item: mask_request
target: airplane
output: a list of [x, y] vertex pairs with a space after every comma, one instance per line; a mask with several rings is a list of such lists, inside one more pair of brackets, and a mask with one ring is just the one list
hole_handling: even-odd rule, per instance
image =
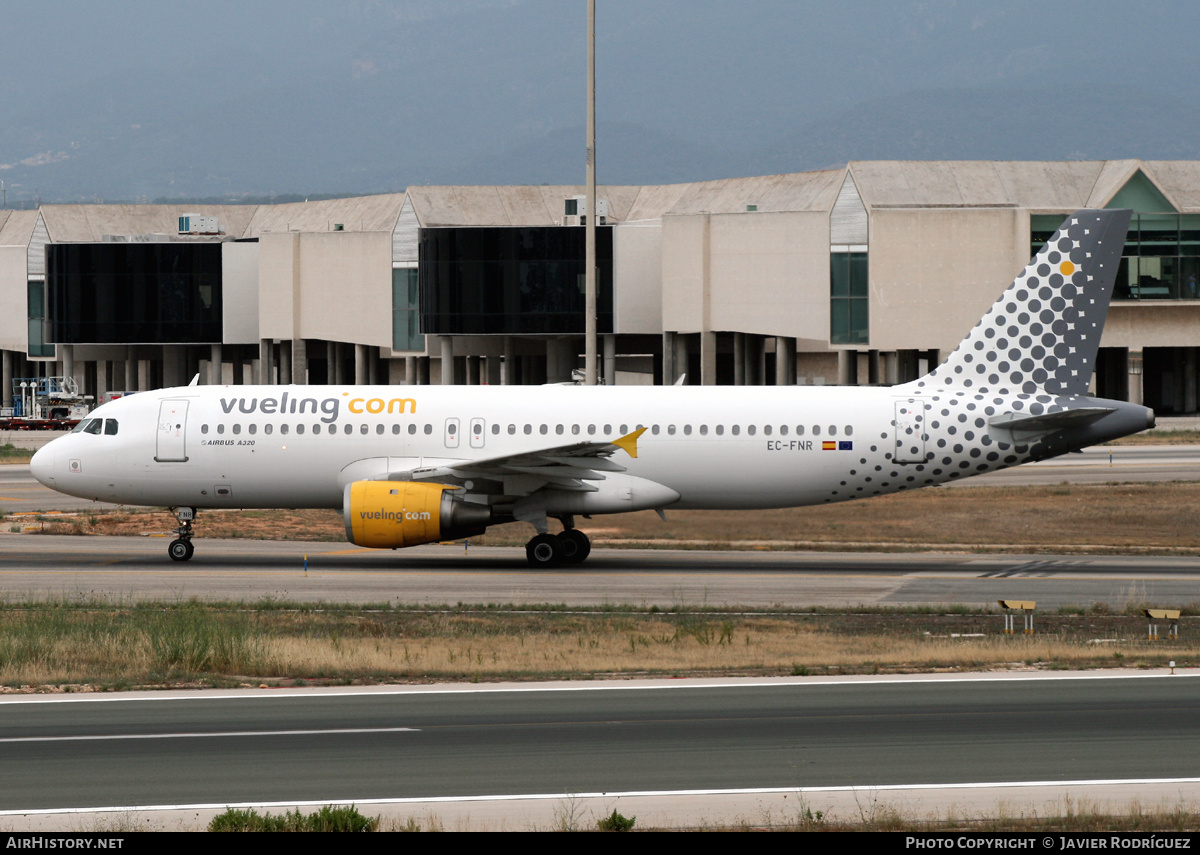
[[[390, 549], [477, 536], [490, 526], [519, 519], [536, 529], [525, 554], [534, 568], [581, 563], [591, 551], [590, 539], [574, 525], [578, 517], [653, 509], [761, 509], [828, 504], [936, 485], [1065, 453], [1153, 427], [1155, 413], [1144, 406], [1087, 395], [1131, 211], [1081, 210], [1072, 214], [943, 363], [918, 380], [891, 387], [353, 386], [187, 386], [131, 395], [95, 408], [73, 431], [35, 453], [30, 471], [43, 485], [74, 496], [115, 503], [169, 507], [179, 522], [167, 554], [177, 562], [191, 559], [197, 510], [227, 508], [340, 508], [351, 544]], [[562, 533], [549, 533], [549, 519], [561, 521]]]

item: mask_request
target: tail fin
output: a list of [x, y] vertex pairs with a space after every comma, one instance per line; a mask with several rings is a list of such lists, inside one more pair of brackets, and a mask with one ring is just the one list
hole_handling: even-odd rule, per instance
[[1031, 393], [1041, 391], [1052, 394], [1081, 395], [1087, 393], [1132, 211], [1126, 210], [1084, 210], [1071, 215], [941, 366], [915, 383], [917, 387], [967, 388], [980, 393]]

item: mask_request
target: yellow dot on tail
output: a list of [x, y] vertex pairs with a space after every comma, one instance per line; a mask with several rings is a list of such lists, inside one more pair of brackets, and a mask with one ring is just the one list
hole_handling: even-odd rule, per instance
[[1071, 275], [1075, 270], [1075, 265], [1070, 260], [1061, 263], [1060, 270], [1063, 275]]

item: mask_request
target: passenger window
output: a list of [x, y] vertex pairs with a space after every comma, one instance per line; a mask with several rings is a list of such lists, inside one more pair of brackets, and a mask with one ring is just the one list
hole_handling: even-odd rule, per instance
[[576, 424], [572, 426], [571, 431], [573, 435], [579, 435], [580, 431], [580, 426]]
[[796, 436], [803, 436], [805, 433], [805, 427], [802, 425], [798, 425], [796, 428]]
[[103, 419], [92, 419], [87, 422], [83, 432], [90, 434], [100, 435], [103, 423]]
[[772, 434], [772, 425], [765, 425], [763, 431], [764, 431], [764, 435], [769, 436]]
[[708, 432], [708, 425], [701, 425], [699, 428], [699, 432], [701, 436], [706, 436]]
[[747, 428], [747, 434], [753, 436], [756, 432], [756, 425], [749, 425]]
[[738, 425], [731, 426], [731, 431], [732, 435], [736, 436], [740, 434], [740, 426]]
[[596, 431], [596, 426], [593, 424], [589, 424], [587, 428], [588, 435], [595, 435]]
[[717, 425], [715, 428], [715, 433], [719, 436], [724, 434], [724, 425]]
[[651, 431], [652, 435], [658, 435], [660, 431], [660, 426], [656, 424], [652, 426]]
[[819, 425], [815, 425], [812, 431], [814, 436], [819, 436], [821, 433], [821, 429]]
[[[201, 424], [201, 434], [208, 434], [209, 428], [207, 424]], [[76, 431], [78, 431], [82, 425], [78, 427], [77, 426]]]
[[555, 430], [556, 435], [562, 435], [564, 432], [564, 426], [561, 424], [557, 424]]
[[625, 435], [625, 434], [629, 433], [629, 431], [627, 425], [623, 424], [620, 427], [620, 431], [621, 435]]
[[548, 435], [548, 427], [545, 423], [539, 426], [539, 431], [541, 435]]
[[[321, 433], [321, 424], [315, 424], [312, 429], [312, 434], [317, 435]], [[302, 432], [302, 426], [298, 427], [298, 432]]]
[[281, 435], [287, 435], [289, 432], [290, 426], [286, 423], [281, 424], [280, 431]]
[[604, 435], [608, 435], [612, 433], [612, 428], [610, 424], [606, 424], [603, 429]]
[[417, 426], [414, 424], [409, 424], [408, 429], [408, 433], [411, 435], [415, 435], [417, 431]]
[[366, 435], [369, 431], [369, 426], [363, 423], [360, 427], [360, 435]]
[[232, 433], [235, 435], [241, 435], [241, 424], [234, 424], [232, 427]]
[[788, 432], [788, 425], [780, 425], [780, 436], [787, 436]]
[[[381, 423], [376, 425], [376, 435], [383, 435], [385, 431], [384, 425]], [[366, 428], [364, 424], [364, 432]]]
[[837, 436], [837, 427], [834, 425], [830, 425], [828, 431], [830, 436]]
[[683, 431], [684, 435], [691, 435], [692, 431], [692, 427], [690, 424], [684, 426]]
[[500, 435], [500, 425], [497, 423], [493, 423], [491, 427], [491, 433], [494, 435]]
[[257, 424], [249, 424], [248, 427], [248, 433], [251, 435], [255, 435], [257, 432]]
[[268, 435], [272, 434], [273, 430], [273, 424], [269, 423], [264, 426], [264, 434]]
[[668, 435], [675, 435], [676, 431], [675, 425], [668, 425], [667, 430]]
[[850, 424], [844, 427], [844, 432], [846, 436], [851, 436], [853, 433], [853, 428]]
[[391, 431], [393, 435], [399, 435], [401, 431], [401, 426], [398, 424], [393, 424], [392, 427], [392, 431]]
[[524, 435], [530, 435], [532, 432], [532, 427], [530, 424], [526, 424], [523, 429]]
[[433, 426], [430, 424], [424, 424], [424, 435], [431, 435], [433, 432]]
[[216, 427], [216, 431], [218, 435], [223, 435], [225, 431], [225, 427], [224, 424], [218, 424]]
[[303, 435], [305, 432], [305, 425], [301, 423], [296, 426], [296, 435]]

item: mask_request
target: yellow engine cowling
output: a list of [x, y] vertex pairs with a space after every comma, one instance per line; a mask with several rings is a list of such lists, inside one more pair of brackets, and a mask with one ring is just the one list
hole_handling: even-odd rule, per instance
[[375, 548], [399, 548], [437, 541], [481, 535], [491, 520], [491, 508], [486, 505], [465, 502], [454, 495], [455, 488], [449, 485], [393, 481], [357, 481], [346, 486], [344, 497], [344, 515], [347, 540], [356, 545]]

